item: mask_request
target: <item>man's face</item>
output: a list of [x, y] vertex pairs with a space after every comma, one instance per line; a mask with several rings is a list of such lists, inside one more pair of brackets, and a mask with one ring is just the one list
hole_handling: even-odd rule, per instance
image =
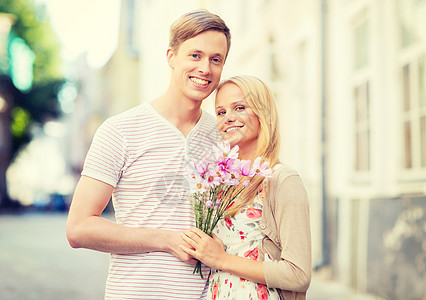
[[167, 53], [168, 61], [169, 65], [172, 69], [172, 80], [171, 84], [178, 97], [184, 97], [193, 101], [201, 101], [208, 97], [216, 88], [219, 83], [227, 51], [227, 43], [225, 35], [221, 32], [209, 30], [185, 41], [176, 50], [169, 49]]

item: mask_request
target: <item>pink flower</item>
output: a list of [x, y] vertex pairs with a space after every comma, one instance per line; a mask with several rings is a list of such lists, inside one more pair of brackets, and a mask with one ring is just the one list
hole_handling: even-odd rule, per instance
[[225, 178], [224, 176], [223, 182], [225, 185], [234, 186], [238, 185], [240, 182], [239, 180], [240, 174], [236, 172], [228, 172], [230, 173], [226, 173]]
[[194, 167], [195, 169], [201, 177], [204, 177], [204, 175], [207, 171], [208, 169], [208, 165], [205, 161], [201, 160], [203, 161], [194, 162]]
[[240, 161], [239, 159], [229, 158], [224, 158], [224, 159], [218, 162], [218, 167], [219, 167], [221, 171], [229, 173], [238, 171], [240, 167]]
[[261, 284], [258, 284], [256, 291], [257, 289], [257, 295], [259, 300], [267, 300], [268, 298], [268, 293], [265, 286]]
[[238, 153], [239, 149], [238, 145], [236, 145], [231, 149], [229, 141], [223, 141], [223, 145], [219, 145], [219, 149], [218, 149], [221, 153], [222, 157], [226, 159], [237, 159], [238, 157]]
[[255, 175], [255, 171], [254, 170], [250, 168], [251, 162], [250, 160], [242, 160], [240, 165], [240, 169], [241, 175], [249, 177], [253, 177]]
[[230, 228], [232, 225], [232, 220], [228, 218], [224, 218], [225, 223], [226, 227]]
[[258, 258], [258, 249], [257, 247], [252, 250], [249, 250], [244, 253], [244, 257], [246, 257], [253, 260], [257, 260]]
[[246, 210], [246, 215], [249, 219], [256, 220], [260, 219], [262, 215], [262, 211], [258, 209], [251, 207]]
[[264, 162], [261, 163], [261, 157], [257, 157], [254, 162], [253, 165], [253, 169], [256, 175], [259, 175], [265, 177], [271, 177], [272, 175], [272, 171], [269, 167], [269, 162], [264, 161]]
[[206, 177], [206, 181], [204, 182], [205, 184], [205, 188], [210, 188], [219, 185], [221, 182], [221, 178], [216, 172], [212, 171], [207, 171], [205, 175]]

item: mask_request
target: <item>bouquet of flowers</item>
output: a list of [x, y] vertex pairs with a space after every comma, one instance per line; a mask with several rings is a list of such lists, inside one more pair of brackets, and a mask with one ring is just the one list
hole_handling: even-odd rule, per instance
[[[270, 177], [272, 173], [268, 162], [261, 163], [261, 157], [256, 158], [252, 166], [250, 160], [238, 160], [238, 153], [239, 148], [236, 144], [231, 150], [229, 142], [224, 141], [213, 147], [213, 151], [206, 155], [203, 161], [194, 162], [190, 171], [190, 200], [194, 210], [196, 226], [211, 237], [213, 230], [221, 218], [223, 218], [226, 210], [234, 200], [245, 188], [249, 186], [252, 179], [257, 175], [265, 177]], [[193, 273], [199, 273], [202, 279], [201, 264], [199, 260], [194, 269]]]

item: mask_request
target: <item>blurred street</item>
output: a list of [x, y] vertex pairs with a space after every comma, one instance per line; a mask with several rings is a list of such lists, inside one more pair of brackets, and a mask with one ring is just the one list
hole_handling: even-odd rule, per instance
[[108, 264], [108, 255], [88, 250], [74, 250], [68, 244], [65, 234], [66, 214], [30, 214], [26, 215], [0, 215], [0, 299], [6, 300], [19, 299], [42, 299], [46, 300], [79, 299], [103, 299], [103, 286], [106, 279]]
[[[40, 299], [47, 300], [86, 299], [103, 299], [104, 286], [108, 265], [108, 255], [88, 250], [74, 250], [69, 246], [65, 236], [65, 230], [66, 214], [25, 214], [21, 215], [0, 215], [0, 299], [5, 300], [14, 299]], [[378, 299], [373, 297], [354, 293], [334, 281], [326, 281], [315, 275], [308, 293], [308, 300], [331, 300], [335, 299], [354, 300], [369, 300]]]

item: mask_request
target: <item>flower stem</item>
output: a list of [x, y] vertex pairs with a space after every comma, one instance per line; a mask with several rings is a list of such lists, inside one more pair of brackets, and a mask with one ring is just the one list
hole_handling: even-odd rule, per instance
[[203, 280], [204, 279], [201, 268], [201, 263], [202, 262], [198, 261], [193, 271], [193, 274], [198, 273], [200, 273], [200, 276]]

